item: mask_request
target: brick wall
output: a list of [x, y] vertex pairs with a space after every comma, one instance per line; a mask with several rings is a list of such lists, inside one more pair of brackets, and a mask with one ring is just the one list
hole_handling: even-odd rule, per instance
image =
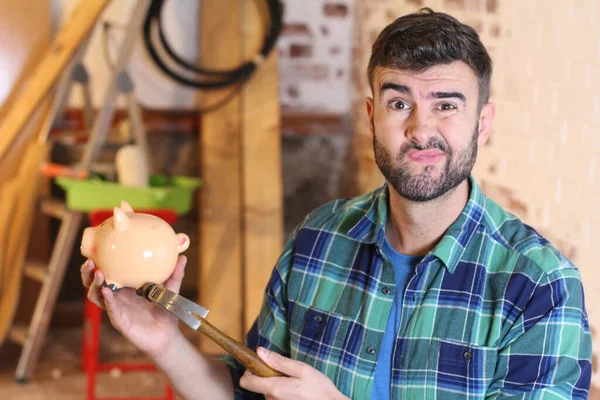
[[280, 100], [282, 108], [282, 146], [283, 156], [284, 222], [286, 237], [307, 214], [328, 201], [344, 196], [344, 187], [348, 185], [347, 160], [352, 153], [351, 99], [350, 71], [351, 71], [352, 32], [354, 21], [354, 0], [282, 0], [284, 8], [284, 28], [277, 44], [279, 54]]
[[[358, 186], [363, 192], [379, 185], [382, 179], [374, 163], [363, 97], [369, 93], [366, 71], [371, 45], [382, 28], [397, 17], [425, 6], [452, 14], [478, 31], [495, 64], [492, 86], [492, 101], [498, 105], [495, 127], [489, 144], [481, 151], [474, 173], [484, 190], [506, 208], [541, 231], [577, 265], [582, 273], [586, 294], [586, 305], [594, 332], [600, 332], [600, 275], [593, 246], [600, 238], [600, 165], [600, 78], [596, 72], [600, 70], [600, 2], [592, 0], [569, 2], [530, 0], [526, 2], [507, 0], [359, 0], [355, 6], [356, 26], [354, 38], [353, 101], [356, 134], [355, 145], [358, 167]], [[600, 386], [597, 354], [593, 379], [595, 385]], [[599, 338], [596, 333], [594, 347], [597, 353], [600, 346]]]
[[320, 113], [343, 114], [349, 111], [351, 107], [349, 78], [351, 67], [350, 57], [352, 44], [351, 36], [354, 2], [350, 0], [284, 0], [284, 27], [277, 45], [279, 51], [280, 81], [280, 95], [283, 111], [291, 110], [295, 112], [310, 111]]

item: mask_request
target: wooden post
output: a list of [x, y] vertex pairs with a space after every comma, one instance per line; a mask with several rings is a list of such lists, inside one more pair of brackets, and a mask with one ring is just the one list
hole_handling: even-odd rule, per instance
[[[200, 270], [198, 274], [199, 303], [210, 310], [208, 317], [212, 324], [233, 338], [240, 340], [243, 334], [242, 321], [242, 252], [241, 209], [242, 205], [240, 142], [241, 122], [241, 103], [239, 94], [221, 108], [200, 116], [200, 173], [204, 183], [200, 191], [200, 214], [199, 249]], [[241, 3], [247, 0], [202, 1], [201, 14], [201, 53], [203, 66], [220, 69], [237, 67], [242, 61], [240, 24], [241, 20]], [[207, 107], [219, 101], [231, 91], [204, 91], [200, 93], [200, 107]], [[200, 337], [200, 350], [209, 353], [221, 353], [222, 349], [205, 337]]]
[[[244, 209], [243, 214], [244, 266], [245, 272], [244, 289], [244, 329], [249, 330], [260, 310], [265, 286], [270, 276], [274, 265], [282, 249], [283, 225], [281, 159], [281, 134], [280, 111], [278, 92], [278, 74], [277, 53], [273, 51], [246, 86], [242, 96], [242, 151]], [[250, 59], [257, 54], [263, 43], [269, 16], [264, 1], [245, 1], [244, 6], [244, 51], [246, 59]]]
[[[262, 302], [265, 285], [282, 248], [282, 203], [280, 115], [279, 111], [277, 58], [274, 52], [246, 84], [237, 96], [219, 109], [201, 116], [200, 131], [201, 177], [206, 184], [201, 188], [199, 303], [211, 310], [208, 318], [213, 324], [235, 339], [242, 340], [258, 314]], [[263, 1], [223, 0], [216, 2], [203, 2], [201, 12], [201, 59], [206, 67], [225, 68], [236, 67], [256, 54], [264, 39], [265, 11]], [[201, 106], [213, 104], [228, 93], [201, 92]], [[200, 338], [200, 349], [209, 353], [222, 353], [221, 349], [204, 338]]]

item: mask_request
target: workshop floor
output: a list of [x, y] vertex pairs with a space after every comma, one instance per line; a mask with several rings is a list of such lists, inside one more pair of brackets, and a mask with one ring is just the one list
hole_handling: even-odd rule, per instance
[[[7, 341], [0, 348], [0, 391], [2, 399], [19, 400], [43, 400], [47, 399], [76, 400], [86, 399], [86, 375], [81, 369], [80, 349], [81, 343], [81, 328], [70, 328], [51, 329], [33, 379], [27, 384], [15, 383], [14, 375], [21, 347]], [[159, 372], [130, 372], [112, 371], [99, 374], [97, 379], [96, 394], [97, 398], [118, 397], [123, 399], [137, 397], [156, 398], [164, 393], [165, 381]], [[100, 362], [147, 362], [145, 358], [115, 330], [106, 324], [102, 327]]]

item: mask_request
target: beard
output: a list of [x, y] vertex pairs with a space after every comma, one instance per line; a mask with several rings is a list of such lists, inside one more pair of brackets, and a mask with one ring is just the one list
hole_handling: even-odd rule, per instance
[[[376, 163], [389, 184], [394, 188], [397, 193], [408, 200], [415, 202], [426, 202], [437, 198], [452, 190], [469, 177], [476, 161], [478, 148], [477, 144], [479, 124], [477, 125], [470, 142], [466, 147], [455, 154], [445, 141], [437, 137], [432, 137], [424, 147], [411, 142], [403, 145], [395, 157], [382, 143], [378, 141], [376, 132], [374, 130], [373, 145]], [[412, 150], [435, 149], [442, 150], [446, 156], [445, 163], [436, 178], [435, 173], [439, 167], [435, 165], [426, 165], [420, 173], [413, 173], [408, 161], [404, 161], [407, 157], [407, 153]]]

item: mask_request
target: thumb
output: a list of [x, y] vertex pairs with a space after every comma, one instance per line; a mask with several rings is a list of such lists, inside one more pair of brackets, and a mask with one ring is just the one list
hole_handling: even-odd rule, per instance
[[187, 261], [187, 256], [179, 256], [175, 267], [173, 272], [169, 278], [163, 284], [165, 288], [175, 293], [179, 293], [184, 275], [185, 268]]
[[268, 365], [272, 368], [290, 377], [304, 377], [310, 368], [308, 364], [282, 356], [278, 353], [269, 350], [263, 347], [257, 347], [257, 355]]

